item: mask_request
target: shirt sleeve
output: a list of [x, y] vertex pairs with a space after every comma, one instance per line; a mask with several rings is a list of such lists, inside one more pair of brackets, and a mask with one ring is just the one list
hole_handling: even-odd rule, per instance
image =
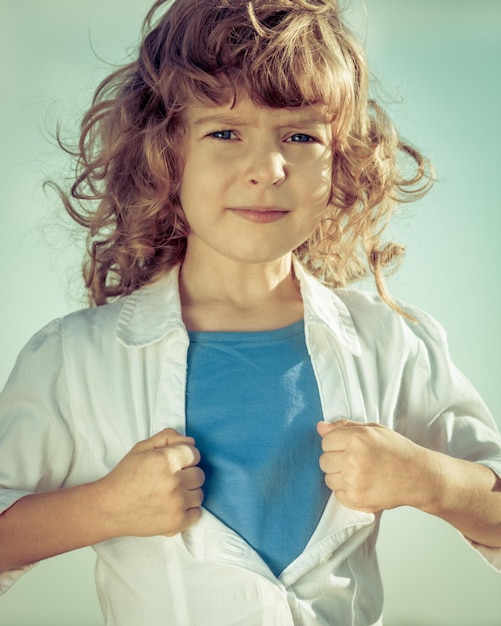
[[[398, 414], [404, 415], [397, 428], [400, 432], [422, 446], [448, 454], [453, 457], [480, 463], [490, 468], [497, 476], [501, 478], [501, 437], [497, 426], [489, 410], [474, 387], [458, 369], [450, 358], [445, 331], [434, 319], [419, 311], [411, 310], [412, 314], [419, 320], [411, 329], [418, 341], [416, 353], [406, 369], [402, 382], [402, 399]], [[501, 570], [501, 549], [488, 548], [467, 540], [495, 569]]]
[[[64, 368], [64, 361], [61, 340], [61, 320], [55, 320], [34, 336], [21, 352], [3, 391], [0, 395], [0, 515], [20, 498], [31, 493], [53, 490], [63, 486], [71, 468], [74, 449], [74, 439], [68, 389]], [[0, 572], [0, 593], [5, 592], [15, 580], [31, 566], [22, 569]]]

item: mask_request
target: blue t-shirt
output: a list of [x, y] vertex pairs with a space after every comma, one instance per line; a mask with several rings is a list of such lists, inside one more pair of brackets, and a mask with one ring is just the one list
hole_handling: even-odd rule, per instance
[[190, 332], [186, 409], [187, 421], [187, 434], [194, 437], [202, 458], [200, 465], [206, 474], [204, 506], [246, 540], [262, 557], [277, 575], [303, 551], [319, 520], [329, 494], [318, 462], [321, 451], [321, 441], [316, 431], [316, 423], [323, 418], [317, 385], [305, 341], [303, 320], [287, 327], [263, 332]]

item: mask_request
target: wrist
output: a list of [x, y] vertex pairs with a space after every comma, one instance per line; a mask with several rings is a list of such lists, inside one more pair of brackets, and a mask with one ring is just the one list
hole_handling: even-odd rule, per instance
[[68, 522], [71, 523], [81, 538], [83, 545], [93, 545], [114, 537], [117, 531], [114, 527], [114, 519], [106, 505], [106, 490], [100, 480], [82, 484], [55, 493], [64, 495], [65, 490], [67, 494], [67, 504]]
[[447, 461], [447, 457], [441, 453], [421, 447], [419, 447], [419, 476], [418, 474], [419, 487], [414, 486], [412, 490], [413, 497], [410, 503], [413, 507], [427, 513], [435, 515], [446, 506], [446, 502], [448, 490], [447, 472], [444, 467]]
[[426, 495], [419, 508], [423, 511], [441, 518], [446, 519], [458, 509], [468, 506], [469, 491], [468, 470], [474, 463], [452, 457], [443, 453], [430, 450], [426, 450], [427, 462], [427, 470], [424, 480], [427, 484]]
[[117, 512], [116, 495], [106, 476], [84, 486], [88, 489], [88, 496], [89, 510], [92, 514], [92, 522], [96, 527], [98, 533], [102, 535], [102, 541], [129, 534], [128, 529], [122, 527], [120, 523], [121, 517]]

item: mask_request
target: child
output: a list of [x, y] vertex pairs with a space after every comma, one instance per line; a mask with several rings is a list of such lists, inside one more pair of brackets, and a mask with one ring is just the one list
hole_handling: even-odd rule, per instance
[[[382, 599], [374, 548], [380, 511], [398, 506], [412, 505], [448, 520], [498, 565], [500, 507], [497, 477], [501, 471], [500, 442], [488, 413], [472, 389], [450, 364], [440, 329], [423, 313], [396, 305], [385, 291], [381, 271], [402, 253], [396, 244], [382, 244], [379, 235], [397, 197], [403, 201], [425, 188], [426, 161], [399, 140], [377, 104], [367, 102], [367, 76], [361, 52], [329, 3], [218, 3], [178, 0], [146, 35], [139, 61], [112, 76], [102, 87], [84, 123], [80, 173], [72, 197], [99, 201], [95, 214], [64, 197], [69, 212], [90, 231], [92, 247], [85, 278], [96, 307], [52, 323], [28, 343], [2, 396], [0, 473], [3, 486], [0, 566], [7, 580], [15, 578], [15, 569], [54, 554], [93, 543], [98, 554], [97, 580], [108, 624], [380, 624]], [[383, 300], [352, 290], [337, 290], [368, 270], [373, 272]], [[415, 158], [418, 173], [408, 181], [400, 175], [398, 152]]]

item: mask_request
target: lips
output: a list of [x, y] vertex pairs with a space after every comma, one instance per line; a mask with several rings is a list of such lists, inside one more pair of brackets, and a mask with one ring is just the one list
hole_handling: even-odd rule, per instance
[[257, 223], [268, 223], [277, 221], [284, 218], [289, 212], [288, 210], [282, 207], [272, 206], [246, 206], [242, 207], [233, 207], [228, 210], [242, 219]]

